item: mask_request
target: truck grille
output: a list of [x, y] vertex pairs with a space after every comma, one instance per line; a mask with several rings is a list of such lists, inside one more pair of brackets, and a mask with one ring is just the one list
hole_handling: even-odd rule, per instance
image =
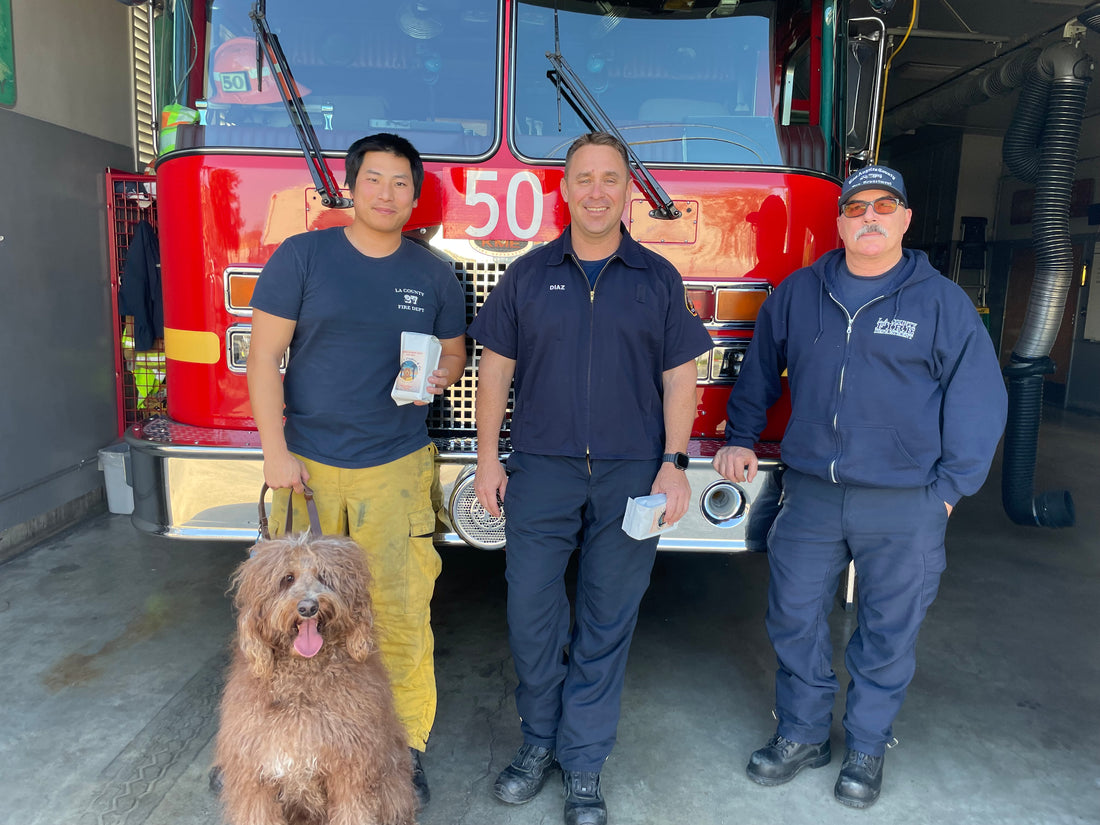
[[[472, 435], [476, 432], [475, 411], [476, 389], [476, 376], [482, 348], [471, 339], [467, 339], [467, 364], [462, 377], [429, 407], [427, 425], [431, 436], [452, 435]], [[454, 261], [455, 274], [464, 288], [467, 324], [471, 323], [487, 297], [507, 269], [506, 264], [465, 261]], [[514, 399], [510, 390], [503, 429], [505, 436], [510, 428], [510, 420]]]

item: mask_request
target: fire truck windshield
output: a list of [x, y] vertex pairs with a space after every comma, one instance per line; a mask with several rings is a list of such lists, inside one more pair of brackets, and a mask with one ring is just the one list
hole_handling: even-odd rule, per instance
[[[703, 3], [649, 3], [580, 2], [560, 3], [556, 14], [561, 53], [644, 163], [780, 165], [781, 160], [772, 95], [771, 19], [774, 2], [721, 2]], [[512, 136], [518, 154], [530, 158], [561, 158], [575, 135], [586, 130], [583, 123], [564, 100], [559, 107], [554, 83], [547, 79], [547, 53], [555, 50], [555, 4], [546, 0], [518, 4]]]
[[[315, 5], [296, 0], [266, 0], [266, 20], [281, 44], [323, 149], [343, 152], [353, 140], [371, 132], [388, 131], [406, 135], [426, 155], [478, 156], [487, 152], [494, 143], [497, 118], [499, 7], [497, 0], [442, 0], [435, 2], [364, 3], [359, 0], [327, 2], [323, 16]], [[249, 13], [252, 0], [212, 0], [208, 8], [209, 34], [205, 65], [205, 99], [196, 107], [204, 111], [200, 145], [297, 149], [298, 143], [267, 61], [258, 84], [255, 36]]]

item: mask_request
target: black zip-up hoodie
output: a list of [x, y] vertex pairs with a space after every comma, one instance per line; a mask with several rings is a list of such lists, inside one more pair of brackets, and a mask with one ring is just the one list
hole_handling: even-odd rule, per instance
[[726, 435], [728, 444], [752, 448], [765, 424], [765, 414], [781, 393], [780, 374], [788, 370], [793, 412], [781, 445], [781, 460], [794, 469], [836, 483], [878, 487], [930, 487], [952, 507], [962, 496], [974, 494], [985, 480], [1006, 420], [1007, 394], [991, 339], [967, 294], [932, 267], [923, 251], [903, 250], [903, 267], [888, 293], [869, 300], [851, 316], [828, 290], [845, 258], [841, 248], [789, 276], [763, 304], [750, 345], [728, 403]]

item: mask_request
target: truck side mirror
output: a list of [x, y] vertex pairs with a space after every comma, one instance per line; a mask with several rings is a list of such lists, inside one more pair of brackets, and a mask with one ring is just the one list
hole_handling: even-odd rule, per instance
[[861, 166], [873, 162], [879, 125], [882, 75], [885, 58], [886, 34], [884, 22], [878, 18], [854, 18], [849, 21], [846, 68], [846, 124], [845, 151], [848, 159], [858, 161], [854, 166]]

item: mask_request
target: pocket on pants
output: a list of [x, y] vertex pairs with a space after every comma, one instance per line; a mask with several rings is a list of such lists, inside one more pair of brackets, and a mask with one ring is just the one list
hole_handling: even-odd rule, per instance
[[409, 513], [409, 532], [406, 556], [406, 578], [405, 609], [408, 614], [428, 610], [434, 589], [434, 584], [441, 571], [442, 565], [441, 558], [435, 548], [433, 542], [436, 520], [435, 509], [429, 508]]

